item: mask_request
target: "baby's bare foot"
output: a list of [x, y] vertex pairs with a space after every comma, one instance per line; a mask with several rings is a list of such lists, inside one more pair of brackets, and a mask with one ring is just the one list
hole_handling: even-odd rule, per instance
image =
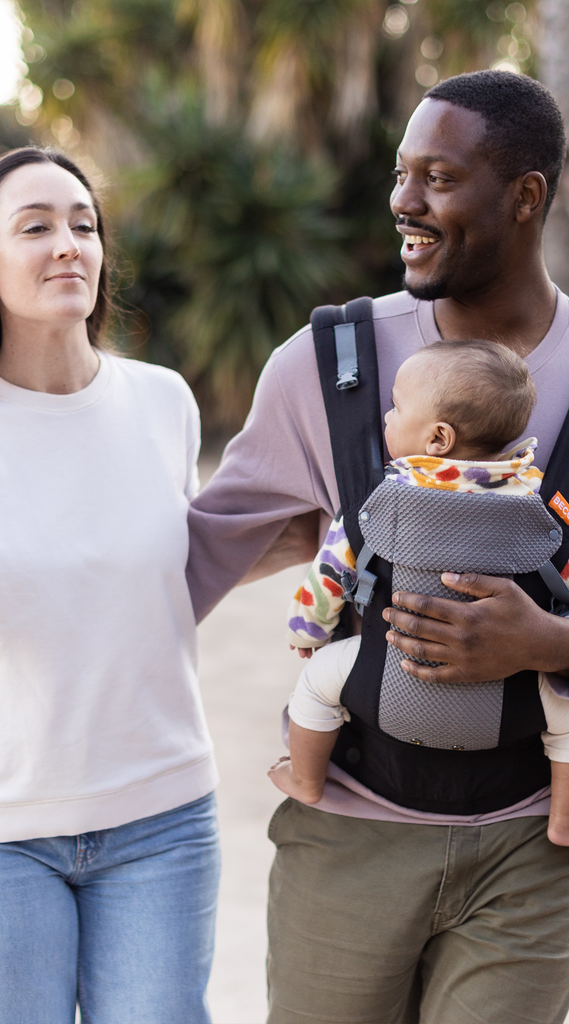
[[301, 802], [308, 804], [314, 804], [318, 803], [322, 796], [322, 788], [318, 792], [314, 786], [308, 783], [301, 782], [296, 778], [289, 758], [283, 757], [278, 762], [271, 766], [268, 775], [274, 785], [287, 795]]
[[553, 812], [549, 816], [548, 833], [548, 837], [551, 842], [557, 845], [565, 846], [569, 846], [569, 815], [560, 815]]

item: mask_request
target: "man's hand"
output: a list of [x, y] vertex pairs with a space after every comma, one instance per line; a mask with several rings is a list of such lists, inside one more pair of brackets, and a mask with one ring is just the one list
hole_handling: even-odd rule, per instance
[[464, 574], [444, 573], [441, 578], [444, 584], [451, 589], [478, 598], [470, 603], [400, 592], [393, 595], [393, 607], [384, 610], [383, 618], [410, 636], [405, 636], [391, 629], [387, 635], [388, 641], [401, 651], [415, 658], [444, 663], [437, 667], [430, 667], [403, 660], [402, 667], [413, 676], [428, 682], [482, 682], [500, 679], [520, 671], [531, 669], [569, 675], [569, 621], [543, 611], [523, 590], [510, 580], [471, 573]]

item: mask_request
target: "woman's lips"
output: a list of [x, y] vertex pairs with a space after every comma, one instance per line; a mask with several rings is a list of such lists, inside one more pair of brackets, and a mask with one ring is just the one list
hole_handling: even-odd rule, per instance
[[50, 276], [47, 280], [83, 280], [82, 276], [73, 272], [68, 274], [62, 274], [54, 275]]

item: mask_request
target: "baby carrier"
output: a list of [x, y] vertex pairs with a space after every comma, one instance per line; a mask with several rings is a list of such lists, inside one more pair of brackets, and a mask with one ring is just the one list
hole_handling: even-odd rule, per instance
[[369, 789], [398, 804], [422, 811], [462, 815], [486, 814], [522, 800], [549, 783], [550, 771], [540, 735], [545, 726], [536, 671], [522, 671], [503, 680], [477, 684], [429, 684], [413, 678], [399, 667], [403, 655], [385, 641], [388, 625], [381, 616], [395, 589], [461, 600], [469, 599], [444, 587], [439, 577], [442, 571], [471, 571], [512, 577], [541, 608], [551, 610], [553, 596], [567, 605], [569, 592], [559, 573], [569, 560], [569, 525], [560, 513], [554, 520], [545, 507], [556, 492], [569, 494], [569, 412], [560, 432], [542, 484], [540, 497], [447, 492], [403, 486], [385, 477], [377, 357], [371, 299], [361, 298], [342, 307], [328, 306], [314, 309], [311, 319], [320, 381], [326, 409], [335, 470], [346, 534], [357, 559], [355, 585], [345, 591], [347, 601], [354, 601], [363, 617], [360, 652], [341, 693], [341, 703], [349, 710], [351, 720], [342, 726], [331, 760]]

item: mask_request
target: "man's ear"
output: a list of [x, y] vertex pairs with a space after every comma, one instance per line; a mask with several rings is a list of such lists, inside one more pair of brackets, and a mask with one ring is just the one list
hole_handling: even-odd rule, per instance
[[536, 171], [531, 171], [522, 176], [519, 180], [515, 211], [516, 221], [521, 224], [526, 222], [533, 218], [543, 210], [547, 197], [547, 183], [543, 174]]
[[427, 455], [441, 458], [445, 458], [452, 450], [456, 444], [456, 431], [451, 425], [445, 422], [438, 422], [433, 425], [431, 438], [427, 442], [425, 450]]

